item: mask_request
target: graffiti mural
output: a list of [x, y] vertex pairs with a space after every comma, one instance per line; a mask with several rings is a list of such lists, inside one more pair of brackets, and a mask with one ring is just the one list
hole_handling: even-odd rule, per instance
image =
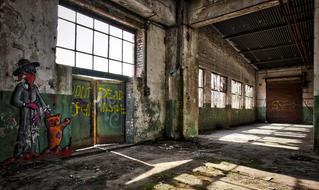
[[[58, 147], [62, 137], [62, 130], [70, 123], [70, 119], [66, 119], [63, 123], [60, 123], [59, 118], [55, 115], [53, 115], [51, 111], [41, 96], [37, 86], [35, 85], [36, 75], [36, 69], [41, 64], [38, 62], [31, 62], [26, 59], [20, 59], [17, 64], [17, 69], [13, 72], [13, 76], [16, 76], [19, 83], [16, 86], [11, 98], [11, 104], [19, 109], [18, 132], [14, 149], [14, 153], [13, 157], [9, 159], [9, 162], [24, 160], [30, 160], [49, 154], [53, 148], [52, 146]], [[46, 121], [44, 122], [47, 127], [49, 146], [46, 151], [40, 153], [39, 130], [41, 126], [41, 113], [44, 113]], [[56, 120], [51, 119], [56, 117]]]
[[69, 118], [65, 118], [63, 122], [61, 122], [61, 114], [56, 114], [54, 115], [48, 114], [46, 115], [46, 119], [48, 130], [48, 140], [49, 138], [48, 147], [48, 151], [54, 152], [55, 153], [59, 153], [61, 149], [60, 144], [62, 139], [62, 135], [63, 129], [71, 123], [71, 121]]

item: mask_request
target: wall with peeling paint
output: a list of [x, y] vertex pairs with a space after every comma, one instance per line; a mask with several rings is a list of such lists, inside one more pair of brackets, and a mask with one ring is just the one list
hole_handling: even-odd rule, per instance
[[144, 96], [144, 88], [145, 82], [143, 78], [141, 77], [136, 78], [133, 83], [134, 84], [133, 91], [135, 102], [134, 122], [135, 130], [135, 134], [134, 141], [137, 142], [148, 140], [152, 140], [159, 137], [162, 137], [163, 135], [165, 120], [165, 80], [163, 80], [165, 77], [165, 43], [164, 45], [165, 30], [157, 26], [151, 24], [147, 32], [147, 85], [150, 89], [150, 96]]
[[[245, 84], [251, 85], [255, 88], [255, 70], [247, 63], [245, 59], [238, 54], [221, 36], [213, 27], [204, 27], [199, 29], [198, 52], [198, 56], [197, 60], [200, 68], [204, 69], [204, 107], [200, 109], [199, 128], [201, 131], [210, 130], [217, 128], [226, 128], [232, 126], [255, 122], [256, 119], [255, 114], [255, 109], [251, 109], [247, 110], [243, 108], [239, 109], [231, 109], [231, 80], [241, 81], [243, 89]], [[227, 89], [226, 108], [211, 108], [211, 73], [216, 73], [221, 75], [227, 77]]]
[[38, 70], [36, 83], [41, 93], [58, 94], [71, 94], [71, 80], [70, 76], [71, 72], [70, 68], [55, 65], [55, 50], [57, 29], [57, 8], [58, 2], [57, 0], [47, 1], [36, 0], [26, 1], [12, 1], [7, 0], [1, 1], [0, 10], [1, 27], [0, 34], [0, 58], [1, 56], [0, 65], [1, 70], [0, 75], [0, 91], [12, 91], [16, 84], [15, 79], [12, 75], [13, 70], [16, 68], [16, 64], [19, 59], [23, 57], [31, 60], [40, 62], [40, 67], [36, 70]]

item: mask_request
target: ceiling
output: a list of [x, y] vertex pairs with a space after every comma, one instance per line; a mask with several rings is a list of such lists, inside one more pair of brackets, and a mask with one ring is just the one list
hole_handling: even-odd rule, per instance
[[313, 22], [314, 14], [314, 0], [289, 0], [285, 3], [281, 3], [280, 5], [224, 21], [213, 24], [213, 27], [219, 31], [228, 42], [258, 70], [296, 66], [304, 65], [311, 68], [313, 64], [313, 52], [314, 26]]

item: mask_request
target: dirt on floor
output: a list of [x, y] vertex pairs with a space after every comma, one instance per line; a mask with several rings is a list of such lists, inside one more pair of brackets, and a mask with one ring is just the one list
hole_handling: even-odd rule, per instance
[[51, 158], [29, 162], [22, 162], [1, 168], [0, 189], [36, 189], [40, 190], [59, 189], [132, 189], [136, 190], [151, 189], [165, 190], [174, 189], [193, 189], [242, 190], [269, 189], [284, 190], [319, 189], [319, 159], [314, 155], [305, 152], [266, 147], [232, 143], [225, 143], [203, 140], [197, 140], [193, 142], [177, 141], [162, 141], [150, 142], [134, 146], [101, 152], [88, 155], [84, 154], [65, 159]]

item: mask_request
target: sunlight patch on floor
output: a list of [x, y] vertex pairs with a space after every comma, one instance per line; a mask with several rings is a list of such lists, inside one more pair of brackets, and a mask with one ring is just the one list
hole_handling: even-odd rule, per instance
[[192, 159], [187, 159], [189, 160], [183, 160], [168, 162], [160, 163], [152, 165], [153, 167], [155, 167], [150, 170], [129, 181], [124, 184], [128, 185], [135, 182], [142, 180], [165, 171], [179, 166], [187, 163], [192, 161]]

